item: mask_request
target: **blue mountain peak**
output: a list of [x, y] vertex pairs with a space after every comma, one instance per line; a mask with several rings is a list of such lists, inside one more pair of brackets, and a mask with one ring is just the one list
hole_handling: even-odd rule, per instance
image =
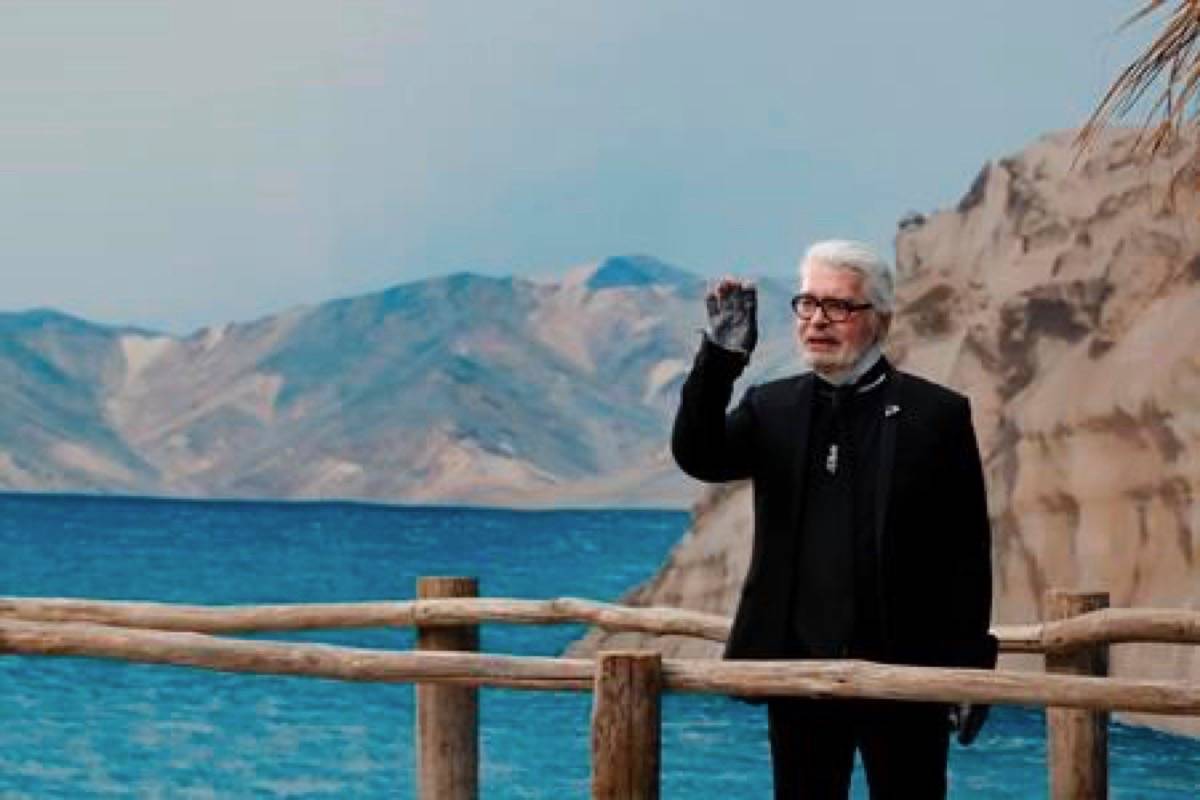
[[639, 255], [631, 255], [608, 258], [600, 264], [586, 282], [587, 289], [596, 290], [614, 288], [658, 285], [689, 286], [700, 280], [692, 274], [649, 256]]

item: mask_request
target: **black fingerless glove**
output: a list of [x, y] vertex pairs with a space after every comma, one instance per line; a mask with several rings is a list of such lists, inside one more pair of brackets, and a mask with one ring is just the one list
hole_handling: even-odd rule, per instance
[[758, 336], [757, 325], [757, 296], [755, 287], [739, 287], [728, 291], [723, 297], [715, 291], [708, 294], [706, 300], [709, 326], [708, 335], [710, 340], [724, 349], [739, 352], [749, 357], [756, 345]]

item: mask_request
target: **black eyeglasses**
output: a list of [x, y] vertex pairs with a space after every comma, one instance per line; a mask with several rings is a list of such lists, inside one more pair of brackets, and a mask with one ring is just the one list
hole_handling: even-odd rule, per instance
[[853, 301], [839, 298], [821, 298], [808, 294], [801, 293], [793, 297], [791, 301], [793, 312], [801, 319], [808, 320], [814, 317], [818, 309], [822, 311], [828, 321], [838, 323], [846, 321], [853, 313], [872, 308], [872, 303], [857, 303]]

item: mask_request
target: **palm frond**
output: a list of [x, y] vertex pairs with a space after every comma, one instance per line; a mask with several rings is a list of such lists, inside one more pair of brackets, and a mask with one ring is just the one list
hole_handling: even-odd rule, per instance
[[[1200, 90], [1200, 0], [1179, 0], [1161, 32], [1144, 53], [1122, 71], [1076, 137], [1077, 148], [1081, 152], [1091, 145], [1100, 131], [1117, 118], [1124, 117], [1140, 104], [1150, 90], [1162, 85], [1161, 92], [1151, 105], [1134, 146], [1152, 154], [1170, 145], [1186, 122], [1197, 117], [1197, 101]], [[1123, 29], [1141, 21], [1168, 5], [1168, 0], [1150, 0], [1122, 25]]]

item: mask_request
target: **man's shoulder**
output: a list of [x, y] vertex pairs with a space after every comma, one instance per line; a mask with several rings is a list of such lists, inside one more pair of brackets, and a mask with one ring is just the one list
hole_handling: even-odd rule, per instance
[[812, 379], [812, 373], [802, 373], [753, 384], [747, 391], [753, 391], [756, 397], [761, 400], [767, 401], [779, 399], [794, 399], [796, 393], [804, 381]]
[[896, 375], [901, 378], [901, 392], [908, 397], [921, 402], [936, 406], [949, 405], [959, 406], [970, 403], [968, 397], [956, 390], [913, 373], [897, 370]]
[[[938, 406], [945, 404], [958, 405], [970, 402], [965, 395], [951, 388], [910, 372], [895, 370], [894, 375], [900, 379], [900, 391], [910, 399]], [[805, 382], [814, 380], [813, 372], [803, 372], [752, 385], [748, 390], [754, 393], [756, 400], [761, 402], [782, 401], [793, 401]]]

